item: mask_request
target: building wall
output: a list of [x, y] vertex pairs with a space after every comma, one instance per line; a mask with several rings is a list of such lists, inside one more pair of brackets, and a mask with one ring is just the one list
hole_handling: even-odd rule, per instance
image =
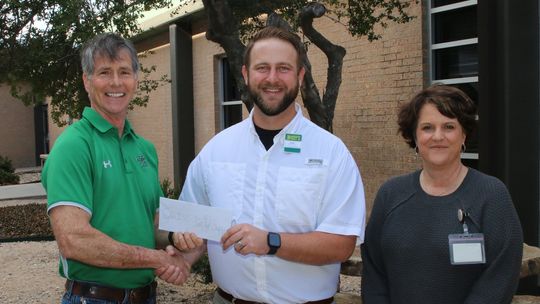
[[[368, 208], [369, 211], [376, 193], [382, 183], [392, 176], [409, 172], [419, 167], [419, 162], [412, 151], [397, 133], [396, 112], [399, 104], [408, 100], [414, 93], [422, 88], [424, 81], [424, 76], [422, 45], [422, 7], [418, 4], [410, 8], [410, 13], [418, 17], [407, 24], [389, 24], [388, 28], [380, 31], [383, 36], [381, 40], [370, 42], [365, 38], [358, 39], [350, 36], [343, 25], [337, 24], [328, 18], [323, 18], [315, 20], [315, 27], [330, 40], [346, 48], [347, 54], [344, 59], [342, 84], [336, 107], [334, 121], [334, 134], [342, 139], [351, 152], [359, 167], [363, 178]], [[194, 126], [196, 154], [219, 131], [216, 122], [216, 93], [218, 89], [216, 71], [216, 56], [224, 53], [220, 46], [210, 41], [201, 33], [193, 36]], [[171, 100], [170, 85], [165, 85], [152, 93], [147, 108], [137, 108], [129, 113], [129, 118], [137, 132], [155, 144], [160, 161], [160, 177], [172, 179], [173, 172]], [[310, 45], [308, 55], [313, 67], [313, 76], [322, 95], [325, 90], [327, 59], [314, 45]], [[164, 45], [153, 50], [155, 53], [141, 60], [146, 66], [157, 65], [156, 78], [163, 74], [170, 75], [169, 45]]]
[[193, 36], [193, 71], [194, 95], [195, 153], [198, 153], [207, 142], [219, 131], [216, 122], [216, 102], [216, 93], [218, 86], [216, 82], [217, 78], [215, 71], [216, 65], [216, 56], [224, 53], [221, 47], [217, 44], [206, 39], [204, 33]]
[[[410, 13], [418, 17], [407, 24], [389, 24], [388, 28], [380, 31], [383, 37], [380, 41], [370, 42], [365, 38], [352, 38], [343, 25], [337, 24], [328, 18], [320, 18], [315, 21], [315, 27], [330, 40], [346, 48], [347, 52], [343, 66], [343, 78], [335, 111], [334, 126], [334, 134], [342, 139], [349, 149], [360, 168], [364, 183], [369, 211], [376, 193], [382, 183], [392, 176], [409, 172], [419, 167], [419, 162], [412, 151], [397, 133], [396, 113], [399, 104], [409, 100], [415, 92], [423, 88], [424, 76], [422, 45], [422, 11], [419, 3], [410, 8]], [[195, 147], [196, 154], [216, 132], [216, 94], [215, 56], [224, 52], [217, 44], [207, 41], [203, 33], [193, 36]], [[314, 45], [310, 45], [308, 55], [313, 67], [313, 75], [321, 94], [325, 91], [327, 60], [323, 53]]]
[[34, 108], [26, 106], [19, 100], [11, 96], [7, 85], [0, 85], [0, 155], [10, 159], [14, 168], [29, 167], [36, 166], [35, 152]]
[[[171, 95], [171, 88], [170, 84], [165, 84], [150, 94], [150, 98], [146, 107], [137, 107], [128, 113], [128, 117], [136, 133], [150, 141], [155, 145], [158, 154], [159, 162], [159, 175], [161, 180], [168, 178], [171, 182], [173, 178], [172, 114]], [[170, 70], [170, 46], [168, 44], [149, 50], [154, 53], [144, 58], [140, 59], [142, 65], [148, 68], [152, 66], [156, 66], [156, 71], [151, 74], [151, 78], [158, 79], [163, 75], [168, 75], [169, 80], [171, 75]]]
[[[418, 90], [422, 89], [424, 81], [422, 41], [422, 12], [420, 4], [410, 7], [409, 13], [418, 17], [406, 24], [389, 24], [388, 28], [379, 31], [384, 38], [370, 43], [366, 38], [351, 38], [344, 27], [327, 18], [318, 19], [315, 25], [329, 40], [346, 48], [347, 52], [343, 64], [342, 82], [336, 106], [333, 126], [335, 135], [341, 138], [350, 150], [360, 169], [365, 189], [367, 206], [370, 211], [376, 193], [381, 184], [390, 177], [412, 171], [419, 167], [419, 162], [416, 158], [413, 150], [408, 147], [397, 133], [397, 111], [399, 104], [408, 101]], [[327, 59], [319, 49], [312, 45], [309, 49], [308, 55], [313, 66], [313, 74], [322, 95], [326, 81]], [[326, 64], [313, 64], [320, 62]]]
[[[51, 113], [51, 108], [50, 101], [51, 103], [51, 98], [47, 98], [47, 103], [49, 104], [48, 115], [49, 138], [49, 151], [51, 150], [54, 145], [55, 142], [58, 137], [68, 126], [64, 126], [60, 127], [56, 125], [52, 118]], [[65, 119], [65, 121], [68, 121], [67, 115]]]

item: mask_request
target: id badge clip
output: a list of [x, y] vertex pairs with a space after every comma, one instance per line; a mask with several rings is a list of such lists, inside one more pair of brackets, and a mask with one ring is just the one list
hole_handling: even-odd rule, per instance
[[458, 213], [458, 220], [462, 223], [464, 234], [449, 234], [448, 239], [449, 239], [450, 261], [452, 265], [481, 264], [486, 264], [484, 235], [481, 233], [469, 233], [467, 225], [465, 221], [468, 216], [466, 212], [459, 208]]

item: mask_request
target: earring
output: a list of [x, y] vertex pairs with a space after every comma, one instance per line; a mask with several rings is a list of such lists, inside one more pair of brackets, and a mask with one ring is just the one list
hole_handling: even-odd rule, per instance
[[465, 143], [462, 143], [461, 150], [463, 152], [467, 151], [466, 150], [466, 146]]
[[418, 155], [419, 151], [418, 146], [415, 146], [414, 150], [415, 152], [415, 156], [418, 157]]

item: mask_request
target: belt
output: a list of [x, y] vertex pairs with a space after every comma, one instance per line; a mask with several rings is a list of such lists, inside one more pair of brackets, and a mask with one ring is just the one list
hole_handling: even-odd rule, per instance
[[[217, 289], [217, 293], [223, 298], [228, 301], [229, 301], [234, 304], [265, 304], [261, 302], [259, 302], [249, 301], [236, 298], [222, 289], [218, 287]], [[315, 301], [310, 301], [304, 303], [306, 304], [332, 304], [334, 299], [333, 297]]]
[[72, 284], [71, 291], [72, 294], [78, 296], [105, 300], [122, 302], [125, 298], [129, 299], [129, 303], [143, 303], [156, 293], [157, 282], [155, 281], [145, 286], [132, 289], [126, 289], [104, 286], [91, 283], [77, 281], [67, 280], [65, 285], [66, 291], [70, 291], [70, 287]]

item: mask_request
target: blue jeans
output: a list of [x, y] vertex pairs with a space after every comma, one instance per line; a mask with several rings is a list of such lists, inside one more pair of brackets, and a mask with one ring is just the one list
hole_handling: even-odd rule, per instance
[[[123, 301], [120, 302], [93, 298], [85, 297], [80, 296], [72, 294], [71, 288], [65, 292], [62, 297], [61, 304], [131, 304], [129, 297], [129, 289], [126, 290], [126, 296]], [[156, 294], [151, 295], [143, 304], [156, 304]]]

